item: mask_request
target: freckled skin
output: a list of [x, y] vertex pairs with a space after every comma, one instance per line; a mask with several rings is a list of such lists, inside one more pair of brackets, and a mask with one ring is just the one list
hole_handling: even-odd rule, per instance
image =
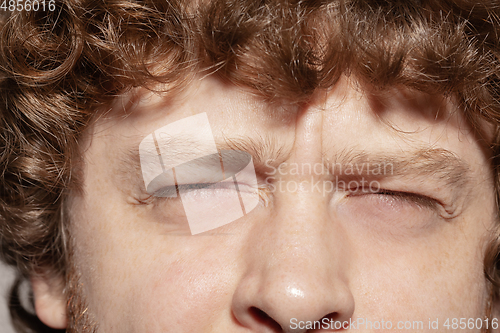
[[[439, 104], [441, 118], [428, 117], [437, 103], [430, 97], [394, 92], [375, 111], [369, 102], [367, 91], [356, 90], [345, 78], [327, 93], [318, 94], [311, 104], [300, 108], [268, 106], [248, 93], [207, 78], [192, 86], [172, 105], [159, 96], [151, 96], [138, 107], [127, 110], [129, 117], [123, 117], [116, 102], [116, 115], [98, 121], [86, 134], [92, 137], [84, 153], [85, 161], [84, 195], [73, 197], [71, 212], [76, 266], [81, 275], [84, 295], [101, 332], [200, 332], [277, 332], [306, 332], [290, 325], [292, 318], [305, 322], [329, 318], [346, 321], [364, 318], [373, 321], [391, 321], [394, 327], [400, 321], [423, 321], [424, 329], [412, 329], [407, 332], [436, 332], [428, 328], [429, 317], [442, 323], [448, 318], [478, 318], [483, 316], [488, 296], [483, 271], [484, 238], [494, 221], [494, 194], [487, 157], [451, 102]], [[287, 163], [318, 163], [353, 150], [371, 153], [386, 152], [401, 156], [415, 149], [440, 148], [449, 150], [469, 165], [471, 182], [458, 216], [449, 220], [442, 219], [432, 209], [373, 194], [352, 197], [337, 193], [322, 193], [311, 189], [311, 180], [325, 181], [328, 175], [277, 173], [278, 180], [300, 183], [296, 191], [269, 192], [267, 204], [262, 203], [247, 216], [215, 230], [195, 236], [190, 235], [178, 203], [160, 203], [157, 207], [130, 204], [136, 194], [127, 181], [117, 179], [119, 148], [137, 147], [142, 138], [163, 125], [206, 111], [215, 137], [272, 137], [285, 153]], [[397, 184], [406, 190], [434, 192], [447, 199], [432, 178], [413, 177]], [[361, 326], [355, 332], [384, 332]], [[130, 183], [141, 183], [143, 179], [130, 179]]]

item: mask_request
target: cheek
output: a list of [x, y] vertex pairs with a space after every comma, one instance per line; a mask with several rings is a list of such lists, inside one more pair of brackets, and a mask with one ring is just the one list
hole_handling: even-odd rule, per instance
[[216, 271], [210, 269], [219, 263], [206, 261], [197, 263], [195, 270], [188, 262], [178, 262], [170, 263], [168, 269], [159, 272], [145, 281], [139, 281], [135, 289], [139, 290], [134, 297], [134, 307], [141, 318], [147, 318], [147, 322], [134, 323], [138, 332], [147, 327], [153, 332], [195, 332], [201, 328], [211, 324], [217, 327], [227, 319], [232, 294], [228, 291], [234, 289], [223, 269]]
[[120, 212], [100, 209], [96, 205], [93, 213], [80, 216], [78, 227], [75, 230], [78, 251], [74, 257], [82, 274], [82, 279], [90, 310], [105, 327], [104, 331], [139, 332], [143, 331], [158, 332], [193, 332], [209, 323], [215, 323], [227, 318], [232, 296], [231, 290], [235, 290], [231, 268], [236, 266], [235, 259], [228, 256], [228, 250], [235, 244], [225, 244], [227, 238], [218, 235], [197, 237], [185, 232], [171, 232], [170, 227], [161, 222], [148, 222], [139, 218], [126, 208]]
[[356, 197], [348, 197], [336, 207], [335, 216], [345, 228], [352, 252], [350, 276], [356, 303], [356, 316], [376, 320], [382, 318], [401, 320], [419, 320], [428, 325], [429, 318], [438, 318], [441, 324], [448, 318], [483, 318], [488, 295], [483, 269], [483, 249], [485, 225], [491, 218], [490, 211], [483, 208], [476, 211], [470, 211], [455, 220], [444, 220], [431, 208], [383, 196], [368, 195]]
[[[452, 261], [442, 264], [441, 260], [428, 253], [421, 253], [420, 258], [415, 257], [411, 260], [394, 255], [386, 259], [386, 264], [380, 262], [375, 266], [369, 266], [368, 260], [364, 261], [366, 269], [355, 278], [356, 307], [360, 315], [375, 318], [393, 318], [399, 320], [422, 320], [426, 322], [428, 318], [438, 318], [443, 319], [456, 317], [477, 318], [482, 317], [484, 313], [487, 295], [481, 266], [476, 263], [468, 263], [467, 270], [462, 267], [463, 261], [456, 265]], [[371, 257], [372, 262], [378, 259]]]
[[392, 234], [381, 237], [381, 230], [387, 231], [391, 229], [386, 225], [375, 232], [361, 224], [350, 223], [350, 231], [355, 269], [351, 274], [357, 314], [363, 317], [382, 318], [394, 318], [398, 320], [420, 320], [427, 324], [429, 318], [440, 318], [440, 323], [444, 319], [457, 317], [478, 318], [483, 316], [487, 296], [482, 264], [483, 256], [480, 245], [480, 237], [469, 233], [467, 236], [461, 228], [464, 221], [445, 222], [441, 221], [442, 225], [424, 237], [420, 237], [420, 232], [402, 232], [396, 228]]

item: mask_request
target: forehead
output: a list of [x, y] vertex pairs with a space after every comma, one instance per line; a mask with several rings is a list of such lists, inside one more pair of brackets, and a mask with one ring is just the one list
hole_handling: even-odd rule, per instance
[[[377, 150], [380, 146], [388, 146], [399, 140], [409, 147], [418, 145], [431, 147], [437, 145], [445, 149], [454, 141], [460, 142], [457, 153], [464, 153], [468, 150], [487, 152], [487, 145], [480, 133], [472, 128], [453, 99], [411, 90], [407, 88], [390, 88], [383, 91], [374, 90], [351, 79], [345, 77], [328, 90], [319, 91], [307, 104], [295, 104], [293, 100], [271, 103], [266, 102], [247, 89], [239, 88], [212, 78], [195, 81], [179, 94], [157, 94], [142, 90], [138, 90], [116, 99], [109, 113], [97, 120], [96, 124], [99, 128], [94, 134], [104, 131], [108, 134], [113, 133], [136, 143], [149, 134], [163, 126], [197, 114], [206, 112], [215, 137], [223, 141], [228, 134], [231, 138], [246, 137], [274, 146], [291, 149], [290, 140], [294, 139], [297, 120], [307, 114], [321, 114], [322, 140], [327, 143], [323, 151], [339, 150], [348, 148], [369, 149]], [[484, 126], [484, 132], [491, 132], [489, 127]], [[403, 154], [405, 147], [401, 145], [399, 151]]]

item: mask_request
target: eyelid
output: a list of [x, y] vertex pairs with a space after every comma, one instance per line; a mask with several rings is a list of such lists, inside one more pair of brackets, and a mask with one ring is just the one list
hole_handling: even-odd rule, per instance
[[165, 186], [159, 189], [152, 194], [155, 197], [169, 199], [173, 199], [178, 198], [178, 193], [182, 191], [185, 192], [204, 189], [218, 183], [205, 183], [201, 182], [199, 183], [191, 183], [187, 184], [169, 185]]
[[[161, 197], [170, 198], [177, 197], [173, 194], [183, 190], [186, 192], [205, 189], [211, 186], [210, 190], [215, 190], [234, 189], [234, 183], [232, 178], [228, 180], [220, 182], [205, 182], [182, 184], [165, 186], [160, 189], [152, 195], [156, 197]], [[253, 189], [253, 187], [244, 183], [237, 182], [238, 190], [241, 192], [251, 192], [249, 191], [243, 191], [242, 189]], [[256, 187], [255, 190], [259, 190]]]
[[401, 202], [405, 202], [410, 204], [414, 204], [420, 207], [425, 208], [437, 209], [438, 205], [442, 205], [439, 200], [429, 197], [425, 195], [415, 193], [384, 189], [381, 188], [377, 191], [365, 191], [357, 189], [353, 191], [354, 190], [349, 190], [348, 196], [376, 195], [381, 195], [388, 196]]
[[389, 195], [404, 201], [416, 204], [422, 207], [425, 207], [435, 209], [438, 202], [437, 200], [424, 195], [408, 192], [403, 192], [386, 190], [382, 190], [379, 194]]
[[[145, 191], [141, 191], [142, 194], [139, 196], [133, 196], [133, 204], [138, 205], [156, 205], [165, 200], [174, 200], [179, 198], [179, 196], [175, 197], [161, 196], [154, 194], [150, 194]], [[241, 191], [242, 187], [250, 188], [256, 191], [259, 197], [259, 201], [265, 206], [267, 207], [270, 201], [269, 190], [266, 186], [259, 185], [255, 187], [249, 185], [238, 183], [239, 188], [240, 192], [245, 193], [245, 192], [249, 193], [251, 191]], [[170, 187], [169, 191], [176, 191], [175, 185], [170, 186], [166, 186], [165, 189]], [[216, 183], [212, 183], [207, 185], [208, 186]], [[193, 184], [196, 185], [196, 183]]]

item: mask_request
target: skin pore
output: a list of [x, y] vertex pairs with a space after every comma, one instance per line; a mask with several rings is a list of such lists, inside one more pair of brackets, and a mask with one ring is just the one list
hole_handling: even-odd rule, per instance
[[[447, 318], [483, 318], [488, 304], [489, 294], [483, 271], [483, 259], [487, 234], [494, 222], [495, 206], [493, 183], [485, 150], [454, 104], [448, 99], [396, 88], [377, 94], [347, 78], [340, 80], [330, 91], [319, 93], [305, 106], [267, 104], [247, 91], [229, 86], [209, 77], [192, 83], [181, 95], [174, 98], [141, 91], [116, 99], [112, 112], [102, 117], [89, 129], [84, 154], [84, 193], [71, 198], [71, 232], [73, 244], [73, 262], [80, 287], [78, 297], [85, 300], [86, 316], [98, 325], [97, 332], [314, 332], [291, 324], [325, 318], [339, 321], [364, 320], [391, 322], [394, 329], [399, 321], [423, 322], [424, 327], [414, 327], [407, 332], [430, 332], [429, 319], [443, 324]], [[162, 126], [206, 111], [218, 147], [245, 150], [253, 155], [259, 186], [260, 204], [246, 216], [219, 228], [194, 236], [190, 234], [182, 205], [178, 200], [151, 198], [145, 192], [138, 158], [131, 157], [143, 138]], [[364, 172], [317, 172], [295, 167], [316, 164], [365, 167]], [[365, 171], [368, 164], [384, 161], [394, 166], [382, 173]], [[362, 179], [380, 185], [376, 192], [348, 185], [360, 184]], [[334, 191], [323, 191], [323, 183], [347, 184]], [[360, 332], [387, 331], [361, 326], [344, 330]], [[193, 148], [180, 145], [168, 148], [179, 153]]]

